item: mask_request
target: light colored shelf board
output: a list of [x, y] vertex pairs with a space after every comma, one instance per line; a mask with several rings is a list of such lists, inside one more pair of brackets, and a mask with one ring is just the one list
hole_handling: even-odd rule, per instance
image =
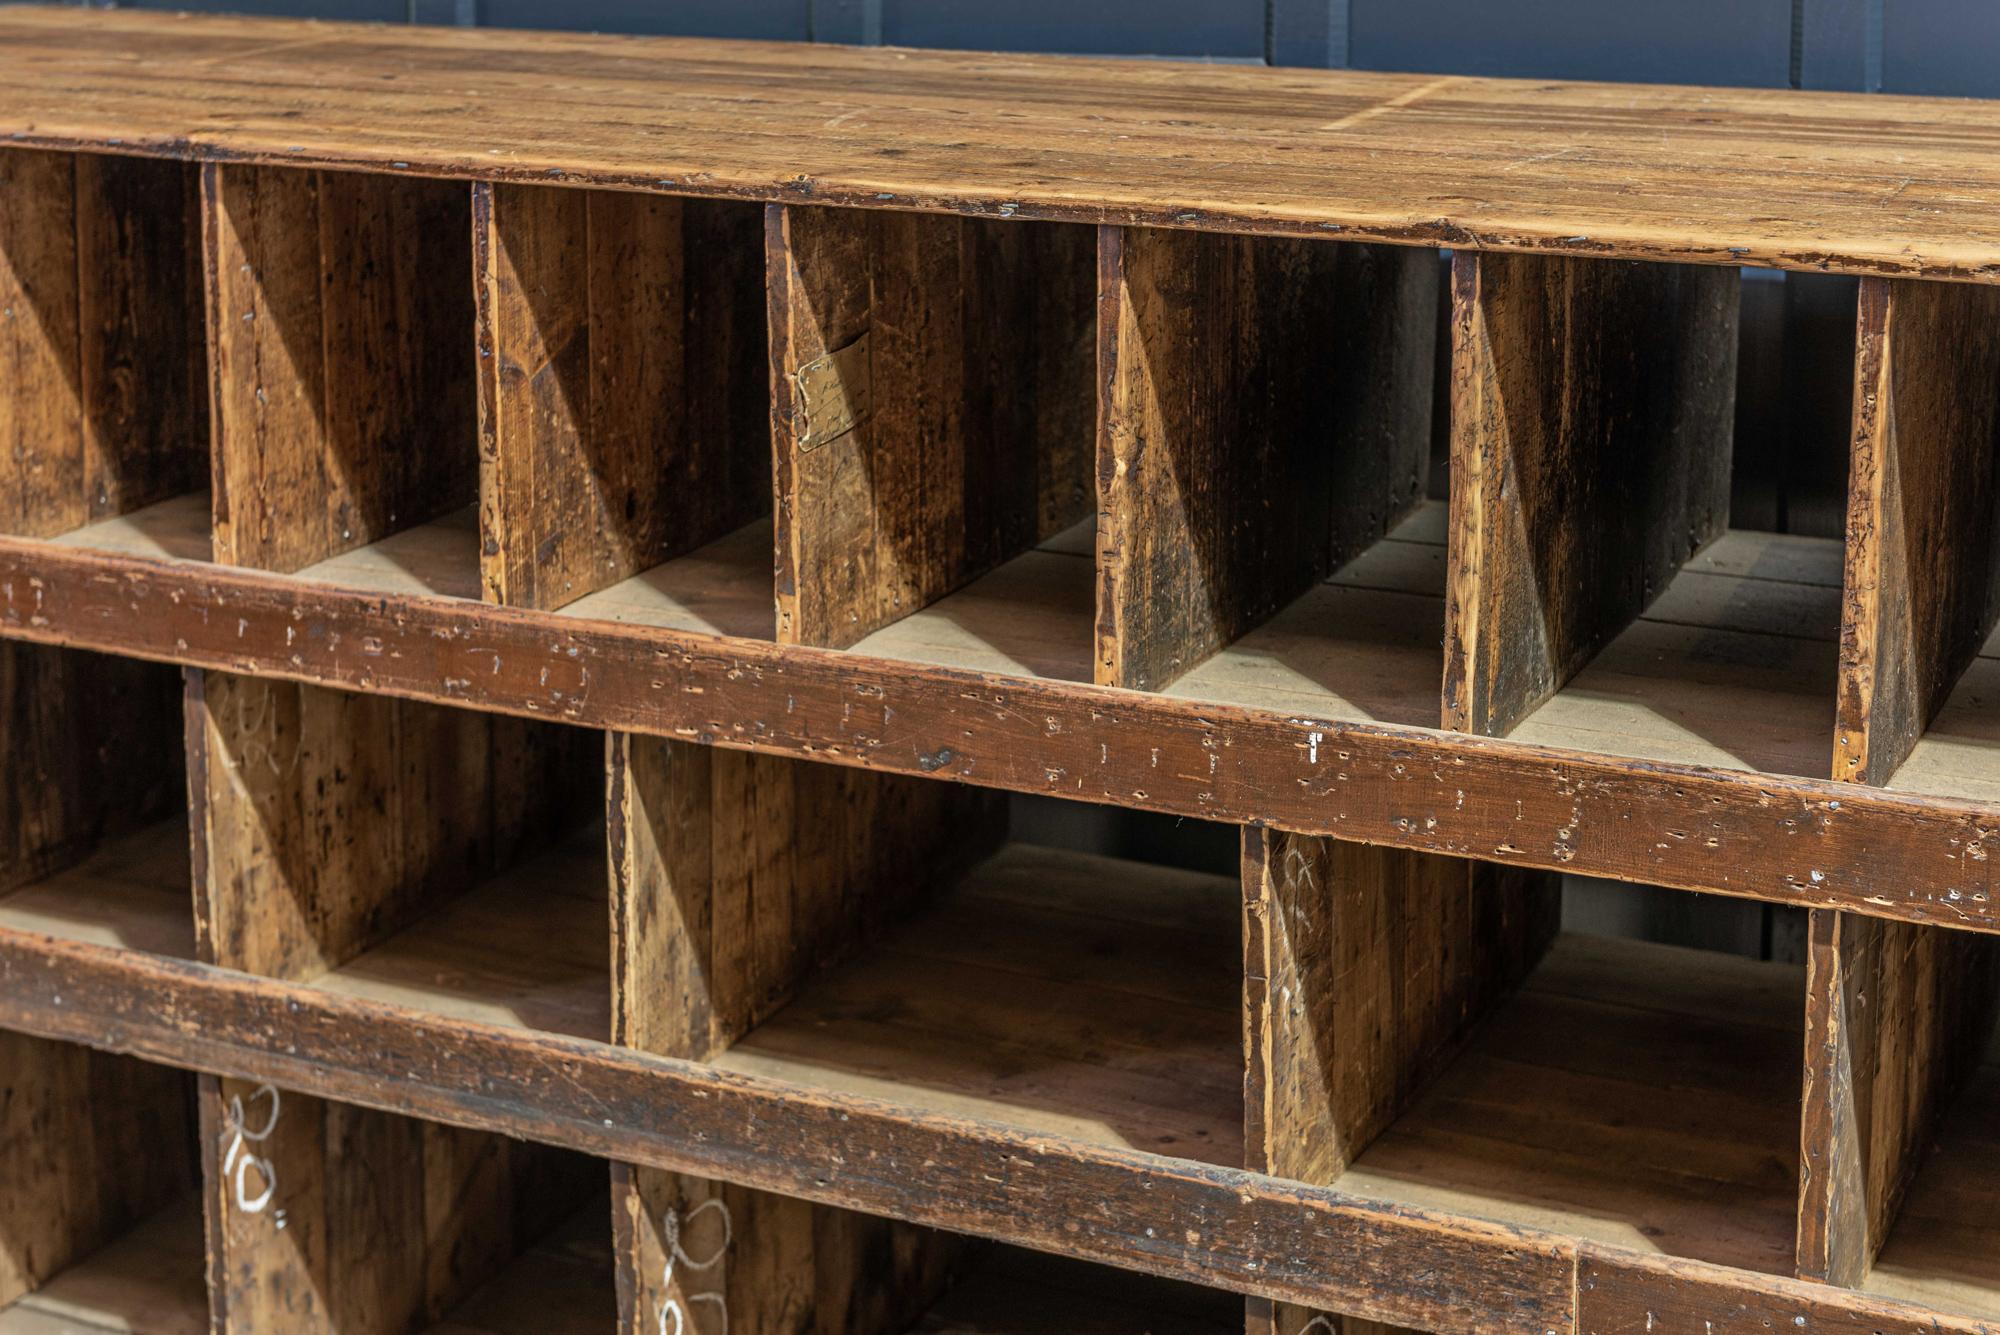
[[0, 1335], [95, 1335], [99, 1332], [130, 1332], [136, 1335], [205, 1335], [209, 1327], [203, 1224], [198, 1199], [191, 1194], [149, 1217], [128, 1233], [57, 1274], [41, 1288], [0, 1311]]
[[0, 929], [40, 933], [60, 938], [190, 960], [196, 952], [189, 831], [184, 818], [159, 823], [113, 841], [82, 863], [0, 897]]
[[1933, 1148], [1910, 1185], [1901, 1211], [1863, 1288], [1884, 1296], [1918, 1302], [1941, 1311], [2000, 1321], [2000, 1186], [2000, 1041], [1996, 1041], [1963, 1089], [1945, 1109], [1932, 1136]]
[[611, 1032], [609, 967], [608, 878], [603, 829], [596, 826], [573, 835], [557, 847], [479, 885], [376, 947], [310, 984], [319, 990], [417, 1009], [445, 1017], [608, 1041]]
[[1836, 540], [1731, 531], [1690, 562], [1643, 615], [1602, 650], [1574, 679], [1508, 734], [1517, 741], [1662, 762], [1825, 778], [1830, 771], [1838, 658], [1841, 546]]
[[1239, 891], [1234, 880], [1063, 851], [1011, 844], [855, 960], [807, 984], [798, 999], [715, 1061], [719, 1067], [1082, 1140], [1234, 1166], [1242, 1164]]
[[1972, 663], [1961, 676], [1946, 701], [1902, 765], [1895, 772], [1886, 787], [1899, 791], [2000, 803], [2000, 626], [1996, 626]]
[[1333, 721], [1436, 727], [1440, 721], [1446, 569], [1445, 504], [1425, 501], [1382, 540], [1374, 544], [1277, 615], [1169, 685], [1163, 693], [1173, 697], [1238, 705]]
[[608, 1197], [597, 1200], [510, 1262], [501, 1274], [453, 1310], [443, 1322], [430, 1328], [427, 1335], [600, 1335], [615, 1328], [618, 1316], [611, 1235], [612, 1215]]
[[981, 1249], [965, 1273], [912, 1330], [912, 1335], [1159, 1335], [1243, 1335], [1244, 1308], [1239, 1295], [1011, 1247], [993, 1246]]
[[364, 592], [397, 596], [457, 598], [478, 601], [482, 595], [479, 569], [478, 507], [469, 505], [444, 517], [397, 532], [372, 544], [331, 557], [297, 572], [297, 578]]
[[771, 523], [766, 517], [692, 552], [564, 606], [558, 615], [619, 622], [689, 632], [771, 640], [776, 636], [773, 579], [774, 550]]
[[1335, 1187], [1368, 1198], [1483, 1217], [1631, 1248], [1789, 1275], [1794, 1264], [1799, 1102], [1799, 1033], [1803, 1022], [1804, 980], [1800, 967], [1636, 941], [1564, 934], [1522, 990], [1496, 1010], [1406, 1115], [1369, 1146]]
[[54, 545], [149, 559], [174, 559], [206, 562], [212, 560], [210, 495], [205, 491], [168, 499], [125, 515], [103, 520], [51, 539]]

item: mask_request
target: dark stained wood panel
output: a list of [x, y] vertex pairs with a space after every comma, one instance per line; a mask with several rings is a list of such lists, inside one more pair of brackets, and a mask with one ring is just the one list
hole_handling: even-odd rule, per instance
[[138, 14], [78, 16], [64, 9], [9, 10], [0, 36], [0, 133], [32, 146], [74, 148], [119, 141], [120, 150], [512, 180], [564, 179], [623, 188], [1136, 224], [1265, 230], [1478, 249], [1519, 249], [1866, 273], [2000, 278], [2000, 114], [1984, 103], [1747, 89], [1727, 90], [1077, 60], [474, 30], [368, 27]]

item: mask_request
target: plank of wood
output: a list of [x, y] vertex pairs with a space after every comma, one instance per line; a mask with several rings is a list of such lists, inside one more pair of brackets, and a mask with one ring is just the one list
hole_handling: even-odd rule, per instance
[[1862, 285], [1855, 370], [1856, 398], [1848, 513], [1847, 573], [1834, 774], [1880, 785], [1900, 766], [2000, 617], [2000, 486], [1996, 486], [1996, 442], [2000, 442], [2000, 305], [1985, 288], [1868, 280]]
[[1770, 773], [1737, 775], [1685, 762], [1648, 763], [1501, 741], [1051, 682], [928, 669], [701, 632], [542, 616], [444, 599], [410, 598], [385, 620], [379, 596], [254, 572], [125, 558], [0, 537], [0, 636], [449, 703], [475, 699], [483, 709], [904, 774], [930, 774], [994, 789], [1053, 794], [1226, 823], [1265, 821], [1307, 833], [1795, 905], [1838, 907], [1892, 919], [1994, 930], [1988, 806], [1978, 798], [1930, 798]]
[[196, 949], [191, 908], [190, 854], [186, 822], [175, 818], [110, 841], [78, 864], [0, 896], [0, 929], [37, 932], [183, 959], [195, 959]]
[[436, 275], [471, 272], [467, 188], [449, 183], [209, 163], [202, 178], [214, 454], [215, 556], [219, 562], [290, 572], [471, 502], [477, 483], [472, 294], [468, 284], [436, 281]]
[[1096, 678], [1100, 684], [1159, 690], [1270, 616], [1338, 565], [1378, 539], [1424, 495], [1428, 462], [1436, 263], [1421, 251], [1126, 228], [1100, 232], [1098, 502], [1100, 517]]
[[75, 155], [11, 148], [0, 152], [0, 366], [6, 367], [7, 393], [0, 396], [0, 487], [6, 498], [0, 521], [6, 532], [42, 536], [78, 527], [89, 513], [86, 490], [78, 294]]
[[762, 294], [762, 217], [754, 206], [532, 185], [474, 185], [472, 199], [479, 329], [482, 568], [486, 597], [498, 603], [554, 609], [719, 538], [769, 509], [767, 469], [768, 365]]
[[193, 1189], [195, 1164], [186, 1075], [181, 1071], [27, 1034], [0, 1031], [0, 1309], [34, 1291]]
[[[1005, 812], [992, 793], [713, 750], [692, 744], [614, 734], [611, 745], [615, 1040], [643, 1051], [707, 1061], [789, 1003], [811, 974], [862, 948], [892, 918], [999, 839]], [[681, 1174], [621, 1166], [614, 1179], [622, 1328], [637, 1333], [673, 1318], [701, 1322], [719, 1302], [734, 1322], [764, 1330], [815, 1310], [818, 1329], [855, 1335], [905, 1329], [947, 1280], [958, 1245], [945, 1236]]]
[[[0, 35], [0, 135], [43, 146], [86, 147], [117, 139], [121, 150], [502, 180], [561, 180], [668, 192], [1166, 226], [1275, 231], [1448, 246], [1991, 280], [2000, 270], [2000, 171], [1993, 167], [2000, 115], [1978, 101], [1267, 68], [588, 35], [388, 28], [145, 13], [91, 16], [11, 8]], [[815, 148], [802, 180], [797, 146]]]
[[2000, 1009], [2000, 958], [1987, 938], [1815, 909], [1810, 926], [1806, 1061], [1801, 1140], [1798, 1264], [1802, 1276], [1854, 1288], [1862, 1284], [1898, 1217], [1906, 1194], [1932, 1142], [1932, 1124], [1983, 1053]]
[[[1687, 1256], [1770, 1273], [1792, 1273], [1799, 1089], [1795, 1075], [1803, 981], [1797, 968], [1649, 943], [1564, 936], [1516, 996], [1501, 1006], [1409, 1110], [1372, 1143], [1335, 1185], [1358, 1195], [1547, 1228], [1614, 1247]], [[1717, 1007], [1717, 994], [1736, 998], [1735, 1006]]]
[[841, 648], [933, 601], [1089, 514], [1091, 267], [1093, 235], [1088, 229], [804, 207], [772, 207], [767, 222], [779, 642]]
[[[1561, 889], [1556, 877], [1474, 862], [1246, 828], [1241, 859], [1244, 962], [1244, 1112], [1247, 1164], [1252, 1170], [1316, 1184], [1334, 1183], [1410, 1107], [1482, 1019], [1534, 968], [1557, 931]], [[1369, 1329], [1331, 1313], [1251, 1299], [1250, 1327], [1262, 1335], [1292, 1335], [1337, 1322], [1336, 1335]]]
[[154, 559], [211, 562], [211, 497], [206, 490], [194, 491], [110, 518], [100, 520], [50, 539], [55, 544], [85, 550]]
[[600, 1196], [518, 1256], [502, 1273], [453, 1310], [442, 1323], [429, 1327], [425, 1335], [599, 1335], [614, 1324], [617, 1316], [608, 1203]]
[[1727, 527], [1739, 278], [1733, 271], [1460, 252], [1454, 255], [1450, 593], [1446, 637], [1444, 727], [1503, 736], [1565, 683], [1665, 589], [1677, 569]]

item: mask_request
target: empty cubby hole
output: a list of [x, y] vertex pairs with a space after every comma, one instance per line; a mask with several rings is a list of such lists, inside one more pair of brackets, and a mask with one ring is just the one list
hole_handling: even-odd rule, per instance
[[181, 674], [174, 667], [9, 640], [0, 644], [0, 756], [9, 782], [0, 807], [0, 932], [36, 933], [184, 959], [195, 957], [185, 773], [180, 718]]
[[1788, 1275], [1794, 1272], [1805, 982], [1801, 965], [1566, 929], [1560, 878], [1551, 873], [1278, 832], [1246, 830], [1243, 861], [1249, 1024], [1251, 1167], [1377, 1201], [1492, 1219], [1616, 1246]]
[[167, 1335], [199, 1335], [209, 1329], [194, 1078], [186, 1072], [26, 1034], [0, 1031], [0, 1332], [143, 1331]]
[[1140, 228], [1105, 228], [1102, 235], [1100, 304], [1103, 395], [1098, 464], [1100, 519], [1094, 677], [1102, 683], [1326, 718], [1436, 725], [1444, 616], [1444, 506], [1429, 498], [1440, 262], [1435, 251], [1312, 239], [1240, 236]]
[[476, 512], [478, 453], [469, 190], [466, 183], [364, 173], [211, 162], [201, 168], [209, 332], [213, 362], [213, 536], [216, 561], [388, 592], [477, 597]]
[[769, 344], [765, 310], [763, 209], [754, 204], [551, 186], [482, 183], [473, 186], [481, 444], [480, 563], [485, 597], [492, 602], [661, 627], [771, 639], [773, 635]]
[[208, 383], [202, 308], [197, 172], [186, 162], [0, 147], [0, 362], [9, 368], [0, 406], [0, 532], [135, 555], [206, 559], [208, 555]]
[[340, 1332], [344, 1335], [531, 1335], [613, 1329], [617, 1311], [606, 1163], [569, 1150], [304, 1095], [255, 1081], [202, 1076], [200, 1087], [204, 1148], [215, 1331], [227, 1335], [284, 1330]]
[[[1740, 355], [1745, 281], [1735, 268], [1460, 251], [1454, 258], [1448, 560], [1452, 588], [1446, 638], [1445, 725], [1465, 731], [1644, 759], [1820, 777], [1828, 776], [1842, 617], [1843, 547], [1837, 536], [1732, 528], [1732, 479], [1738, 455], [1766, 468], [1769, 442], [1736, 439], [1737, 429], [1762, 430], [1754, 414], [1738, 412], [1739, 395], [1770, 399], [1771, 358]], [[1842, 440], [1821, 441], [1815, 466], [1847, 457]]]
[[603, 1041], [610, 1038], [608, 892], [602, 819], [604, 743], [602, 732], [422, 703], [213, 672], [192, 674], [188, 697], [190, 783], [197, 805], [198, 905], [209, 962], [449, 1021], [470, 1021]]
[[1987, 935], [1814, 909], [1810, 936], [1806, 1116], [1802, 1141], [1807, 1160], [1800, 1205], [1800, 1271], [1807, 1277], [1919, 1302], [1937, 1310], [1989, 1320], [2000, 1316], [2000, 1233], [1986, 1194], [2000, 1185], [2000, 1037], [1995, 1028], [1996, 1003], [2000, 1003], [2000, 942]]
[[1241, 1065], [1234, 884], [1229, 876], [1013, 839], [1005, 796], [961, 785], [619, 734], [614, 740], [612, 845], [622, 934], [617, 968], [619, 1042], [658, 1054], [708, 1062], [727, 1070], [874, 1097], [922, 1112], [957, 1114], [1084, 1141], [1233, 1166], [1241, 1164]]
[[1092, 505], [1094, 231], [1075, 225], [800, 206], [771, 206], [767, 219], [774, 394], [778, 636], [787, 643], [847, 648], [882, 657], [1054, 677], [1079, 675], [1087, 655]]

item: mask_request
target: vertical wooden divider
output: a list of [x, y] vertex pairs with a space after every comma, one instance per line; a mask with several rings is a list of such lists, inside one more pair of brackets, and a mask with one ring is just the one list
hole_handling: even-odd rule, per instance
[[[1479, 1021], [1532, 971], [1560, 927], [1560, 879], [1555, 874], [1248, 827], [1243, 834], [1246, 1083], [1245, 1138], [1248, 1169], [1317, 1185], [1331, 1185], [1445, 1065]], [[1330, 1335], [1377, 1335], [1391, 1328], [1251, 1297], [1246, 1303], [1249, 1335], [1299, 1335], [1331, 1325]]]
[[[1838, 710], [1833, 756], [1835, 777], [1873, 784], [1888, 783], [1993, 628], [2000, 605], [2000, 294], [1984, 286], [1864, 279], [1860, 291]], [[1809, 937], [1807, 1034], [1801, 1151], [1799, 1270], [1807, 1277], [1853, 1287], [1865, 1279], [1925, 1151], [1934, 1117], [1975, 1061], [1993, 1024], [2000, 973], [1990, 937], [1813, 909]]]
[[772, 205], [766, 226], [776, 513], [778, 639], [784, 643], [842, 648], [911, 613], [1090, 514], [1090, 229], [1071, 225], [1011, 223], [920, 214]]
[[468, 192], [464, 183], [207, 162], [201, 170], [206, 292], [210, 335], [215, 560], [288, 573], [472, 503], [477, 492], [476, 413]]
[[770, 505], [767, 444], [768, 400], [761, 210], [755, 205], [543, 186], [474, 184], [472, 207], [477, 280], [482, 584], [488, 602], [550, 610], [714, 540], [767, 512]]
[[1727, 527], [1737, 345], [1739, 275], [1734, 269], [1462, 251], [1454, 254], [1449, 582], [1443, 727], [1502, 736], [1564, 683], [1654, 599], [1688, 558]]
[[179, 163], [22, 149], [0, 149], [0, 395], [0, 532], [40, 538], [200, 488], [206, 455], [207, 409], [199, 282], [199, 222], [193, 168]]
[[[616, 733], [611, 744], [615, 1042], [647, 1052], [697, 1060], [711, 1059], [786, 1004], [804, 978], [861, 946], [887, 921], [998, 845], [1005, 832], [1005, 798], [983, 790]], [[820, 1335], [880, 1335], [903, 1330], [943, 1289], [958, 1251], [958, 1239], [931, 1230], [659, 1170], [616, 1165], [613, 1188], [622, 1330], [635, 1334], [667, 1328], [694, 1331], [742, 1331], [812, 1331]]]
[[[302, 983], [338, 967], [574, 824], [598, 735], [494, 716], [282, 682], [190, 671], [187, 690], [187, 746], [195, 833], [198, 942], [204, 962]], [[201, 1111], [214, 1317], [222, 1331], [402, 1332], [437, 1320], [530, 1239], [603, 1188], [597, 1173], [579, 1174], [560, 1151], [260, 1087], [246, 1081], [203, 1077]]]
[[1380, 536], [1425, 495], [1432, 391], [1437, 256], [1425, 250], [1137, 228], [1100, 228], [1099, 283], [1098, 578], [1095, 674], [1099, 684], [1158, 690], [1268, 617]]

